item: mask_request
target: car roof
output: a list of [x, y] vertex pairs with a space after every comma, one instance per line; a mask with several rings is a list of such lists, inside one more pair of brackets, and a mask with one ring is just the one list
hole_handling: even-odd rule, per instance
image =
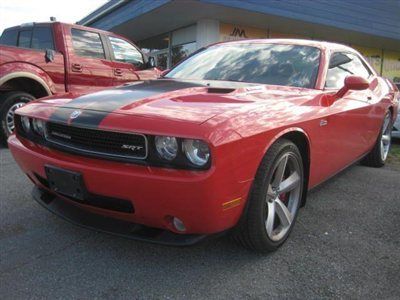
[[24, 23], [10, 27], [4, 29], [4, 31], [26, 27], [34, 26], [39, 25], [46, 25], [51, 24], [56, 22], [26, 22]]
[[222, 42], [216, 44], [238, 44], [257, 43], [280, 44], [287, 44], [294, 45], [309, 46], [318, 48], [323, 49], [338, 50], [345, 51], [358, 52], [351, 47], [338, 43], [331, 42], [325, 41], [312, 40], [304, 39], [287, 39], [283, 38], [281, 39], [250, 39], [230, 41]]

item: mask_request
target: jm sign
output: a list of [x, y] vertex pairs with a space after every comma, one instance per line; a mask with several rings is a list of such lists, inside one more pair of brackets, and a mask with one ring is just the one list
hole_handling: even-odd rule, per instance
[[267, 31], [266, 29], [262, 29], [251, 27], [235, 25], [234, 24], [220, 23], [220, 41], [226, 41], [244, 39], [248, 39], [267, 38]]

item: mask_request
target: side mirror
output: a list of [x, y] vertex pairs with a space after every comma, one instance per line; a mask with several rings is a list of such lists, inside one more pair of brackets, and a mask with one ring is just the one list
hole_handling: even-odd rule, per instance
[[156, 61], [154, 57], [152, 56], [151, 55], [148, 59], [147, 63], [147, 67], [150, 68], [155, 68], [156, 66]]
[[51, 49], [46, 49], [45, 52], [45, 56], [46, 62], [50, 62], [54, 61], [55, 51]]
[[349, 90], [364, 90], [368, 88], [369, 88], [369, 83], [365, 78], [358, 76], [349, 76], [345, 78], [344, 85], [336, 94], [336, 98], [338, 99], [343, 97]]

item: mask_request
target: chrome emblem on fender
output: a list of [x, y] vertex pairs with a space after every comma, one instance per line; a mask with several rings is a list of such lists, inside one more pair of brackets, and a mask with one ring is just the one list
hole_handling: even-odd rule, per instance
[[73, 111], [70, 115], [70, 119], [74, 119], [78, 117], [82, 112], [83, 111], [77, 110]]

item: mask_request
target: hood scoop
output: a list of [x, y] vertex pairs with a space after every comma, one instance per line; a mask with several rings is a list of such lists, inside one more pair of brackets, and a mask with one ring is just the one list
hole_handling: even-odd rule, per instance
[[232, 92], [236, 90], [237, 89], [229, 88], [218, 88], [210, 87], [207, 89], [207, 93], [218, 94], [227, 94]]

